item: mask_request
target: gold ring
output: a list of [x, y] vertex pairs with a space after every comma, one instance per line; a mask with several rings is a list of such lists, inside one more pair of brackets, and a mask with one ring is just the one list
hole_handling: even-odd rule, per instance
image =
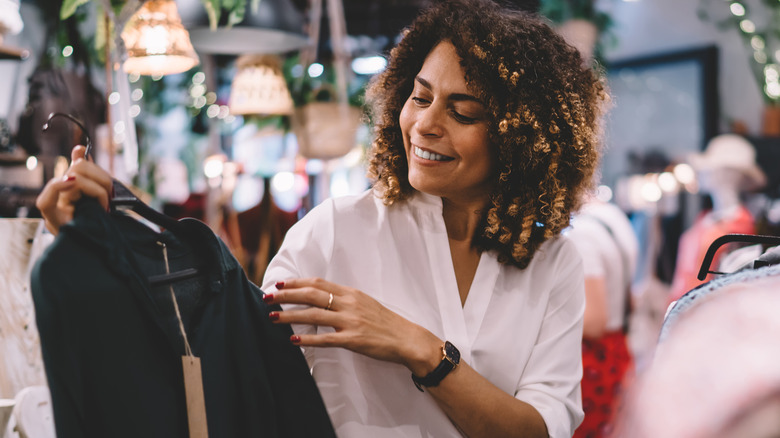
[[331, 292], [329, 295], [329, 300], [327, 306], [323, 309], [327, 310], [331, 310], [332, 305], [334, 300], [334, 296]]

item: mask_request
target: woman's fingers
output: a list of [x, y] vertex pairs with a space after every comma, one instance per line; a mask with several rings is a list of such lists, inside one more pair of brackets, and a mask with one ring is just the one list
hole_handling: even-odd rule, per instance
[[75, 188], [64, 194], [65, 201], [73, 203], [83, 196], [96, 198], [105, 209], [108, 210], [110, 194], [113, 189], [113, 181], [110, 175], [104, 170], [94, 163], [84, 159], [85, 148], [82, 146], [77, 146], [72, 149], [71, 157], [73, 161], [70, 167], [66, 173], [66, 177], [75, 178]]
[[105, 171], [93, 163], [84, 159], [86, 150], [84, 146], [75, 146], [71, 153], [72, 162], [63, 179], [49, 181], [36, 200], [36, 206], [41, 212], [47, 227], [53, 234], [57, 234], [60, 226], [73, 219], [73, 204], [83, 196], [93, 197], [97, 199], [104, 208], [108, 209], [110, 194], [113, 189], [113, 182], [111, 176]]
[[[281, 311], [269, 312], [269, 318], [275, 323], [329, 327], [334, 330], [317, 330], [317, 334], [296, 334], [291, 337], [291, 343], [302, 346], [341, 347], [377, 359], [401, 363], [408, 362], [407, 356], [412, 356], [399, 347], [420, 332], [430, 333], [385, 307], [377, 300], [359, 290], [314, 278], [316, 279], [293, 279], [278, 283], [276, 292], [265, 295], [263, 299], [268, 303], [293, 305]], [[332, 294], [333, 298], [330, 310], [326, 310]]]
[[[92, 162], [85, 160], [82, 158], [76, 158], [66, 173], [66, 175], [80, 177], [84, 180], [90, 180], [100, 185], [106, 193], [107, 196], [113, 189], [113, 181], [110, 175], [104, 170]], [[81, 155], [83, 155], [83, 147], [78, 146], [73, 149], [81, 149]], [[77, 152], [73, 152], [73, 156], [76, 156]]]
[[81, 145], [77, 145], [72, 149], [71, 154], [71, 162], [73, 163], [80, 159], [84, 159], [85, 157], [86, 151], [86, 147]]
[[71, 204], [72, 203], [84, 196], [89, 197], [96, 198], [103, 208], [108, 211], [109, 207], [109, 193], [104, 186], [95, 180], [86, 178], [80, 175], [75, 178], [75, 188], [70, 190], [64, 195], [70, 197]]
[[270, 319], [276, 322], [284, 324], [306, 324], [322, 326], [330, 326], [338, 329], [339, 322], [341, 317], [333, 312], [316, 307], [310, 307], [297, 310], [287, 310], [280, 312], [271, 312], [269, 315]]
[[53, 179], [48, 182], [36, 200], [36, 206], [46, 220], [45, 221], [48, 230], [53, 234], [57, 234], [60, 226], [72, 219], [72, 209], [69, 211], [60, 211], [58, 207], [60, 195], [65, 191], [72, 189], [75, 185], [75, 178], [66, 178], [62, 179]]
[[36, 199], [36, 207], [43, 213], [50, 212], [56, 207], [59, 194], [64, 190], [71, 188], [75, 185], [75, 178], [66, 177], [60, 178], [56, 178], [49, 181]]
[[291, 289], [309, 287], [323, 290], [334, 291], [338, 293], [345, 287], [319, 278], [293, 278], [277, 283], [277, 289], [282, 289], [287, 290]]
[[292, 335], [290, 339], [293, 344], [305, 347], [337, 347], [342, 346], [344, 342], [337, 333], [323, 333], [314, 335], [308, 334]]
[[336, 310], [337, 306], [338, 297], [342, 297], [347, 293], [345, 288], [318, 278], [312, 279], [294, 279], [277, 283], [277, 292], [265, 295], [264, 299], [267, 303], [284, 304], [295, 304], [306, 305], [329, 310]]

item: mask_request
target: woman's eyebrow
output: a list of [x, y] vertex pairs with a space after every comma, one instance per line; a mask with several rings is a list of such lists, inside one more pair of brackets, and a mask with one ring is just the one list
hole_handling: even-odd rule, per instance
[[[481, 104], [483, 104], [478, 98], [472, 95], [463, 93], [453, 93], [449, 95], [448, 94], [447, 99], [451, 101], [472, 101]], [[425, 79], [417, 75], [414, 80], [424, 87], [429, 90], [433, 90], [432, 84]]]

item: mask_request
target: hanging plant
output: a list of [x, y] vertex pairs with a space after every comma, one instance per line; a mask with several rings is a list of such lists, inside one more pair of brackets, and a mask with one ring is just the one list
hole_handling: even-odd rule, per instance
[[747, 5], [738, 1], [726, 2], [719, 0], [701, 0], [697, 12], [700, 20], [711, 22], [721, 31], [736, 29], [742, 39], [749, 56], [750, 65], [765, 104], [772, 106], [780, 106], [780, 3], [776, 0], [762, 0], [761, 7], [754, 10]]
[[310, 76], [307, 69], [302, 68], [299, 55], [287, 59], [283, 71], [290, 87], [295, 107], [294, 113], [290, 120], [292, 129], [298, 138], [299, 154], [307, 158], [328, 159], [340, 157], [349, 152], [356, 144], [355, 137], [357, 130], [363, 119], [363, 106], [365, 93], [365, 83], [354, 78], [346, 83], [346, 96], [339, 96], [337, 74], [333, 64], [327, 62], [320, 64], [323, 70], [314, 77]]
[[582, 19], [593, 23], [601, 33], [607, 32], [613, 23], [609, 14], [595, 8], [594, 0], [542, 0], [540, 13], [556, 23], [562, 23], [571, 19]]
[[[228, 13], [227, 28], [239, 23], [244, 19], [246, 12], [247, 0], [201, 0], [206, 10], [209, 17], [210, 27], [216, 29], [221, 17], [222, 13]], [[102, 0], [102, 7], [110, 6], [115, 16], [120, 17], [129, 13], [131, 15], [140, 8], [144, 1], [142, 0]], [[91, 0], [64, 0], [60, 10], [60, 19], [64, 20], [73, 15], [78, 7], [89, 2]], [[250, 6], [252, 13], [256, 12], [259, 6], [260, 0], [251, 0]]]
[[608, 13], [595, 7], [595, 0], [541, 0], [540, 14], [546, 17], [559, 26], [564, 24], [573, 20], [581, 20], [592, 24], [596, 30], [596, 39], [593, 49], [593, 58], [601, 64], [604, 64], [603, 54], [604, 44], [605, 40], [611, 46], [616, 45], [616, 37], [610, 32], [614, 22]]
[[[119, 35], [134, 15], [147, 0], [99, 0], [97, 7], [98, 16], [103, 16], [104, 11], [109, 18], [108, 29], [99, 19], [95, 35], [95, 50], [102, 56], [106, 42], [110, 40], [109, 35], [114, 35], [114, 43], [121, 47], [122, 43]], [[247, 0], [200, 0], [207, 12], [210, 28], [216, 30], [223, 14], [229, 14], [225, 27], [230, 27], [243, 21], [246, 13]], [[64, 0], [60, 9], [60, 19], [65, 20], [74, 15], [80, 6], [90, 2], [90, 0]], [[250, 0], [249, 5], [252, 13], [256, 13], [261, 0]], [[120, 31], [116, 32], [117, 27]]]

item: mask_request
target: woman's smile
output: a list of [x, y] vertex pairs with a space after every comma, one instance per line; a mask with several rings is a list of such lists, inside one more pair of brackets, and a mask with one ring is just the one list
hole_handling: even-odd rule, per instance
[[413, 146], [413, 151], [415, 156], [423, 160], [428, 161], [440, 162], [445, 161], [451, 161], [455, 158], [433, 152], [426, 149], [421, 148], [417, 146]]

